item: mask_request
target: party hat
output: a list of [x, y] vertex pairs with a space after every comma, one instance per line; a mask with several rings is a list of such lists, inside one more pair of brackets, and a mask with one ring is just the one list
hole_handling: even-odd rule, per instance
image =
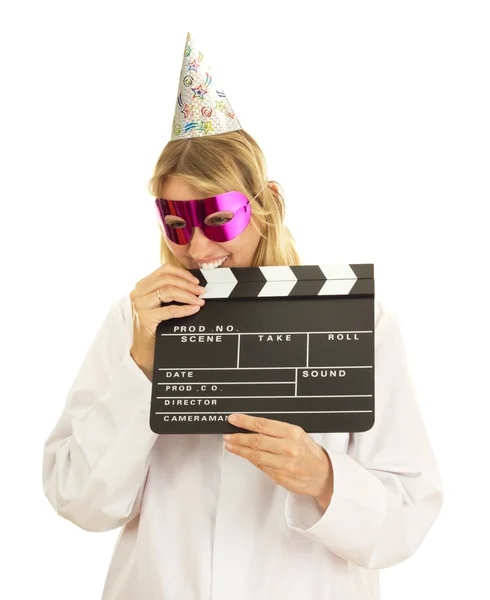
[[183, 58], [172, 130], [171, 141], [179, 139], [219, 134], [242, 129], [222, 88], [218, 86], [210, 67], [194, 37], [188, 32]]

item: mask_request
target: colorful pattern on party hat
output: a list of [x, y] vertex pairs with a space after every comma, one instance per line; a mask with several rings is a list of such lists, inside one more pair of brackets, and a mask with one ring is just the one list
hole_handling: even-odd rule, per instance
[[171, 141], [179, 139], [212, 135], [238, 130], [242, 128], [223, 90], [217, 87], [217, 83], [211, 73], [211, 69], [198, 46], [195, 38], [188, 32], [185, 47], [172, 129]]

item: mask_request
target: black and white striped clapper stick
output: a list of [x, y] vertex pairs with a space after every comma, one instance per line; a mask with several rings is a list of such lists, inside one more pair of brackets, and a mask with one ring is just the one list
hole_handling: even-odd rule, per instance
[[206, 303], [197, 314], [185, 318], [163, 321], [157, 326], [150, 417], [150, 429], [159, 434], [199, 434], [244, 431], [233, 426], [226, 419], [233, 412], [284, 421], [299, 425], [309, 432], [343, 432], [366, 431], [374, 425], [374, 268], [372, 264], [318, 265], [190, 270], [205, 288]]
[[323, 265], [295, 266], [273, 266], [242, 268], [221, 268], [210, 270], [190, 270], [194, 275], [200, 279], [200, 285], [207, 288], [203, 298], [238, 298], [331, 295], [374, 293], [373, 264], [325, 264]]

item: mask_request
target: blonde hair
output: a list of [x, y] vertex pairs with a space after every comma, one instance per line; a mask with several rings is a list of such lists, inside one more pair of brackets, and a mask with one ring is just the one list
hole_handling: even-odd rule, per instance
[[[221, 134], [172, 141], [167, 144], [158, 159], [148, 187], [152, 196], [160, 197], [162, 184], [169, 175], [181, 178], [204, 195], [212, 196], [227, 191], [238, 191], [244, 194], [251, 200], [266, 183], [266, 161], [261, 149], [251, 135], [242, 129]], [[295, 241], [289, 230], [284, 224], [285, 206], [282, 194], [267, 185], [251, 204], [252, 214], [250, 225], [255, 227], [261, 236], [250, 266], [265, 266], [300, 265], [300, 259], [295, 247]], [[164, 233], [158, 225], [161, 234], [160, 247], [160, 255], [161, 263], [170, 263], [177, 266], [184, 267], [167, 246]]]

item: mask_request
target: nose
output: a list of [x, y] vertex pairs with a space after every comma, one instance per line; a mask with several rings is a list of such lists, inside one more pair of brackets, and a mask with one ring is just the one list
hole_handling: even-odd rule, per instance
[[189, 254], [192, 256], [205, 256], [209, 253], [205, 249], [210, 245], [214, 243], [206, 237], [203, 233], [201, 227], [193, 227], [193, 235], [190, 242], [189, 249]]

